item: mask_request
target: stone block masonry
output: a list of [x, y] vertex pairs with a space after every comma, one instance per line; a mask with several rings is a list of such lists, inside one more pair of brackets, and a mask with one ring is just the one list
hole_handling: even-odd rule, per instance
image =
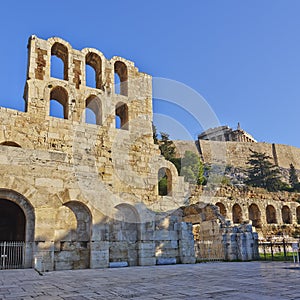
[[[108, 60], [100, 51], [90, 48], [75, 51], [68, 42], [56, 37], [45, 40], [31, 35], [28, 46], [28, 70], [24, 94], [26, 113], [0, 107], [0, 217], [3, 222], [0, 228], [0, 240], [20, 240], [26, 242], [24, 266], [37, 268], [43, 271], [119, 266], [152, 265], [163, 263], [195, 263], [193, 225], [185, 222], [182, 207], [189, 195], [188, 185], [178, 173], [174, 165], [161, 156], [157, 145], [153, 143], [152, 120], [152, 85], [151, 76], [140, 72], [131, 61], [116, 56]], [[54, 78], [51, 74], [51, 56], [57, 56], [62, 62], [61, 78]], [[158, 189], [159, 173], [162, 168], [167, 175], [168, 187], [167, 195], [160, 195]], [[94, 86], [86, 86], [86, 66], [91, 66], [95, 74]], [[53, 102], [63, 110], [60, 117], [55, 116], [52, 111]], [[94, 116], [94, 122], [89, 122], [87, 110]], [[118, 89], [115, 77], [121, 82]]]

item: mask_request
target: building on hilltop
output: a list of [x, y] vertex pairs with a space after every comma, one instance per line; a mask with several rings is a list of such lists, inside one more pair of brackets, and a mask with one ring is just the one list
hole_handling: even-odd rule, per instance
[[242, 129], [241, 128], [239, 122], [236, 130], [234, 130], [227, 126], [220, 126], [215, 128], [211, 128], [205, 131], [198, 135], [198, 139], [201, 140], [222, 141], [244, 142], [257, 142], [251, 135]]

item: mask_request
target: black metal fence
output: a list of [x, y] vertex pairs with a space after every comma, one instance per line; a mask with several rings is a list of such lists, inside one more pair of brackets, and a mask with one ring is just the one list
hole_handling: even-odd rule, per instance
[[259, 242], [259, 252], [260, 258], [261, 260], [280, 261], [290, 261], [299, 262], [299, 242], [291, 241], [287, 241], [283, 239], [284, 240], [278, 241], [267, 241]]

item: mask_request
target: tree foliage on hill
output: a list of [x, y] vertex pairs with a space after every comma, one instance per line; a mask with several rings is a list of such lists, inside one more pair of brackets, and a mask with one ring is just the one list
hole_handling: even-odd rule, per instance
[[270, 162], [271, 157], [263, 153], [257, 152], [250, 149], [251, 153], [252, 152], [248, 161], [247, 164], [251, 165], [248, 170], [248, 177], [245, 183], [254, 187], [261, 187], [266, 189], [269, 191], [277, 191], [281, 189], [284, 185], [280, 178], [280, 172], [277, 166]]
[[156, 126], [152, 123], [152, 125], [153, 139], [155, 144], [158, 144], [158, 138]]
[[176, 153], [176, 149], [174, 143], [169, 138], [169, 134], [162, 132], [160, 132], [161, 138], [160, 142], [159, 143], [159, 148], [161, 152], [162, 155], [168, 160], [170, 160], [175, 157]]
[[204, 167], [203, 164], [198, 155], [191, 151], [185, 151], [184, 157], [182, 158], [181, 163], [181, 171], [180, 175], [184, 176], [185, 180], [186, 181], [190, 183], [195, 184], [201, 185], [205, 183], [204, 171]]
[[[174, 164], [179, 174], [184, 177], [187, 182], [200, 185], [205, 184], [206, 180], [204, 176], [204, 167], [198, 155], [191, 151], [186, 151], [183, 158], [176, 156], [176, 148], [172, 140], [169, 139], [169, 134], [162, 132], [160, 132], [161, 139], [158, 142], [161, 153], [165, 158]], [[164, 179], [162, 179], [161, 184], [164, 185]], [[158, 137], [156, 136], [156, 130], [154, 136]]]
[[176, 157], [176, 148], [172, 140], [169, 139], [169, 134], [162, 132], [160, 132], [161, 138], [158, 142], [161, 153], [166, 159], [172, 162], [175, 166], [178, 172], [178, 174], [180, 174], [181, 164], [181, 159], [182, 158]]
[[289, 183], [291, 187], [292, 190], [295, 191], [300, 191], [300, 185], [296, 170], [293, 164], [291, 162], [289, 170]]

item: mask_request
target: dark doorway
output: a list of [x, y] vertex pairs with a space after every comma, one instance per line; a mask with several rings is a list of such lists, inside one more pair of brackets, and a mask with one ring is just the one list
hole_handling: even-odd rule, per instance
[[25, 226], [26, 224], [25, 215], [22, 209], [18, 205], [13, 202], [4, 199], [0, 199], [0, 241], [25, 241]]

